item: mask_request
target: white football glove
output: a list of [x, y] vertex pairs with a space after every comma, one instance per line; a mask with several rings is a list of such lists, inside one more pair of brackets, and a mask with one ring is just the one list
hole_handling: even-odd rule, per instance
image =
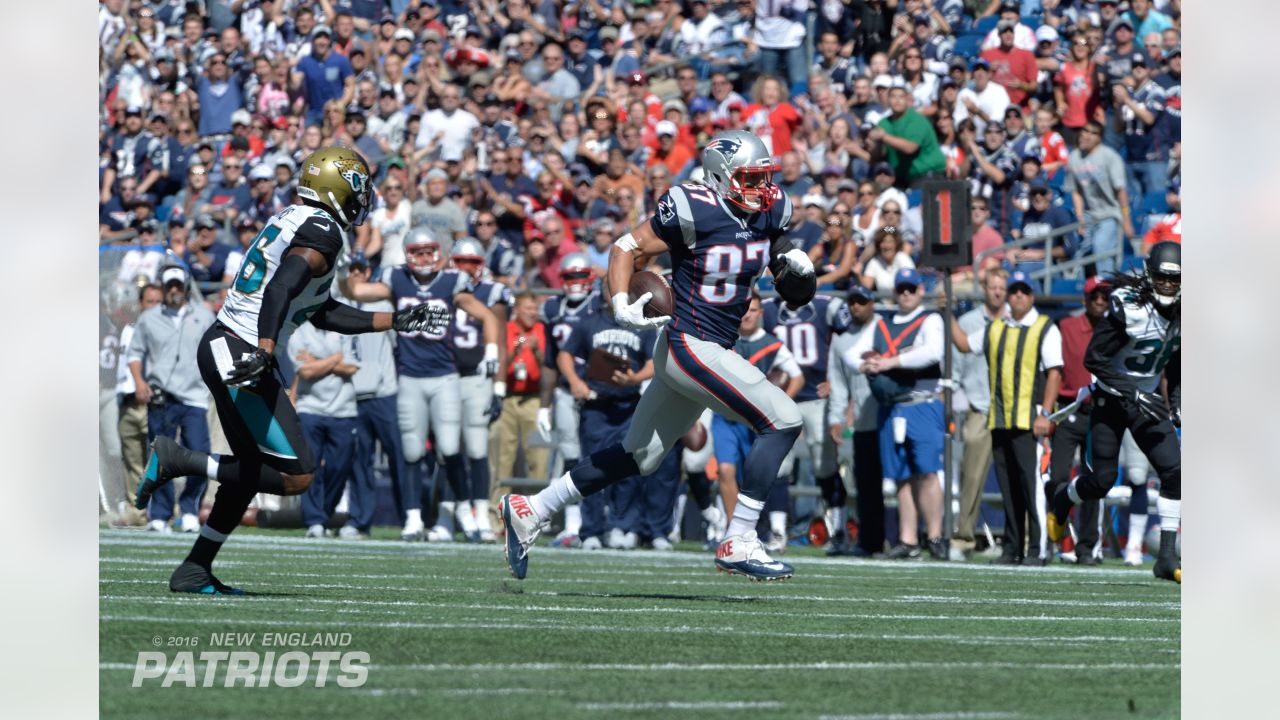
[[646, 292], [637, 299], [634, 303], [630, 302], [628, 293], [618, 293], [613, 296], [611, 301], [614, 317], [618, 324], [626, 328], [638, 331], [661, 328], [671, 321], [671, 317], [666, 315], [650, 318], [644, 317], [644, 307], [652, 297], [652, 293]]
[[782, 258], [787, 264], [790, 270], [797, 274], [805, 276], [812, 276], [815, 272], [814, 267], [808, 255], [798, 248], [793, 248], [782, 255]]
[[552, 435], [552, 412], [551, 408], [538, 408], [536, 416], [536, 431], [543, 441], [549, 443]]
[[505, 398], [506, 394], [506, 384], [502, 381], [495, 381], [493, 384], [493, 394], [498, 398]]
[[497, 376], [499, 368], [499, 358], [498, 345], [491, 343], [485, 344], [483, 359], [480, 366], [483, 376], [487, 379], [493, 378]]

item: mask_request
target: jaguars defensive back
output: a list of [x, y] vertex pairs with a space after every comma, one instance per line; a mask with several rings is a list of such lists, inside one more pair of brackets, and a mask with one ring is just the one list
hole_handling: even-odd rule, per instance
[[[703, 182], [674, 186], [660, 197], [655, 213], [617, 241], [611, 249], [607, 279], [615, 321], [635, 330], [663, 328], [654, 351], [655, 377], [642, 395], [624, 441], [590, 456], [535, 496], [507, 495], [502, 501], [508, 563], [514, 576], [523, 579], [527, 570], [527, 552], [553, 513], [624, 478], [652, 473], [706, 407], [749, 424], [759, 434], [746, 461], [746, 470], [730, 527], [717, 552], [716, 569], [763, 580], [785, 579], [794, 573], [789, 565], [771, 559], [755, 534], [756, 522], [782, 461], [800, 433], [801, 416], [793, 400], [769, 381], [761, 371], [732, 350], [755, 282], [768, 267], [779, 293], [792, 308], [810, 303], [817, 289], [811, 261], [783, 237], [792, 217], [792, 204], [771, 180], [779, 167], [759, 138], [745, 131], [730, 131], [714, 137], [702, 152]], [[648, 292], [632, 302], [627, 291], [636, 265], [669, 251], [675, 315], [646, 318], [643, 311], [651, 296]]]
[[[1047, 523], [1049, 538], [1056, 543], [1067, 533], [1067, 515], [1073, 504], [1103, 498], [1116, 481], [1119, 454], [1124, 434], [1127, 428], [1161, 480], [1157, 508], [1161, 518], [1161, 540], [1154, 571], [1155, 577], [1181, 583], [1181, 568], [1175, 549], [1180, 520], [1180, 445], [1176, 428], [1180, 423], [1180, 292], [1181, 274], [1180, 243], [1164, 242], [1152, 246], [1142, 275], [1119, 275], [1110, 280], [1114, 287], [1109, 310], [1096, 327], [1084, 359], [1085, 366], [1096, 378], [1090, 398], [1094, 406], [1090, 416], [1090, 452], [1086, 454], [1084, 473], [1056, 493]], [[1166, 380], [1168, 403], [1161, 394], [1161, 379]]]
[[345, 246], [346, 232], [363, 223], [370, 205], [369, 168], [358, 154], [347, 148], [325, 147], [308, 156], [299, 170], [298, 193], [304, 204], [287, 207], [268, 221], [247, 251], [217, 319], [201, 340], [197, 355], [198, 368], [213, 397], [232, 454], [216, 455], [189, 450], [166, 438], [156, 438], [137, 495], [137, 506], [143, 509], [154, 491], [175, 477], [204, 474], [220, 483], [210, 515], [189, 555], [170, 577], [171, 591], [239, 595], [240, 591], [217, 581], [210, 567], [223, 543], [238, 524], [254, 493], [296, 495], [308, 489], [315, 470], [315, 459], [305, 441], [275, 356], [276, 347], [286, 347], [290, 333], [304, 322], [347, 335], [388, 330], [419, 332], [447, 326], [449, 315], [427, 305], [392, 312], [364, 312], [341, 303], [330, 293], [335, 271]]

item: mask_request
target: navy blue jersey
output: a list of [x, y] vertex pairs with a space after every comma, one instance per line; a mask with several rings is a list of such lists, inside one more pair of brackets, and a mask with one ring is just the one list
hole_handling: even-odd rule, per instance
[[122, 132], [113, 138], [111, 148], [112, 163], [117, 172], [117, 178], [130, 177], [137, 177], [140, 181], [143, 176], [148, 147], [152, 137], [149, 133], [144, 130], [131, 136]]
[[675, 301], [674, 318], [668, 326], [669, 332], [682, 333], [731, 349], [737, 341], [740, 322], [749, 304], [751, 288], [769, 264], [771, 243], [786, 232], [792, 216], [792, 204], [786, 194], [765, 213], [734, 212], [715, 192], [700, 184], [686, 183], [671, 187], [660, 199], [651, 221], [652, 230], [669, 246], [672, 266], [671, 280]]
[[1165, 106], [1165, 89], [1153, 81], [1149, 81], [1132, 93], [1133, 100], [1153, 114], [1153, 122], [1149, 125], [1137, 116], [1136, 112], [1126, 105], [1119, 109], [1124, 124], [1126, 157], [1129, 162], [1161, 161], [1164, 149], [1154, 143], [1154, 127], [1164, 112]]
[[[556, 357], [561, 346], [567, 342], [573, 329], [587, 317], [601, 312], [603, 309], [599, 293], [595, 290], [580, 303], [570, 304], [564, 296], [550, 297], [543, 305], [540, 312], [540, 318], [547, 330], [547, 347], [543, 365], [556, 369]], [[585, 360], [575, 360], [575, 366], [581, 376], [585, 371]], [[562, 376], [558, 382], [559, 388], [568, 389], [568, 383]]]
[[[406, 266], [397, 266], [383, 271], [379, 281], [391, 288], [393, 300], [398, 311], [426, 303], [445, 308], [451, 315], [456, 310], [455, 299], [460, 293], [473, 293], [473, 285], [468, 275], [454, 270], [443, 270], [425, 284], [421, 283]], [[453, 352], [454, 323], [449, 323], [442, 331], [399, 332], [396, 353], [398, 374], [409, 377], [438, 377], [458, 371]]]
[[846, 303], [826, 296], [816, 296], [812, 302], [795, 311], [788, 310], [778, 298], [769, 298], [762, 304], [764, 329], [782, 341], [800, 366], [806, 382], [794, 400], [801, 401], [818, 399], [817, 386], [827, 379], [828, 352], [833, 334], [845, 332], [854, 323]]
[[[455, 309], [453, 346], [456, 365], [459, 373], [464, 376], [476, 375], [484, 354], [483, 331], [482, 323], [460, 309]], [[500, 304], [509, 308], [512, 303], [511, 293], [506, 286], [488, 280], [480, 282], [475, 288], [474, 295], [487, 307], [492, 308]]]
[[[596, 312], [582, 317], [560, 348], [574, 357], [580, 376], [584, 376], [586, 363], [592, 351], [599, 347], [610, 353], [628, 359], [630, 369], [637, 371], [651, 358], [657, 335], [651, 330], [639, 332], [619, 326], [609, 312]], [[597, 394], [598, 400], [625, 401], [636, 401], [640, 394], [640, 385], [620, 386], [583, 377], [588, 386]]]

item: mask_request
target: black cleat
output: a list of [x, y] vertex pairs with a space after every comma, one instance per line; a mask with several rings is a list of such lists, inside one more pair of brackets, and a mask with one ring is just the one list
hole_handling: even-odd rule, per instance
[[849, 541], [848, 535], [845, 531], [841, 531], [832, 536], [826, 548], [825, 553], [828, 557], [848, 556], [853, 554], [853, 549]]
[[180, 445], [172, 438], [161, 436], [151, 442], [151, 450], [143, 476], [139, 479], [134, 506], [141, 511], [147, 509], [149, 501], [155, 490], [165, 485], [175, 478], [185, 476], [188, 472], [180, 471], [177, 465], [194, 453]]
[[1057, 543], [1061, 541], [1069, 534], [1068, 523], [1068, 516], [1073, 505], [1068, 492], [1068, 486], [1063, 486], [1052, 496], [1049, 511], [1046, 517], [1046, 532], [1050, 542]]
[[928, 540], [927, 548], [930, 555], [933, 560], [942, 561], [949, 561], [949, 551], [947, 541], [940, 537]]
[[172, 574], [169, 583], [170, 590], [173, 592], [203, 594], [240, 596], [246, 594], [243, 590], [226, 585], [215, 578], [209, 569], [191, 561], [184, 561]]
[[896, 560], [917, 560], [921, 558], [921, 550], [919, 544], [911, 544], [900, 543], [888, 551], [885, 556], [885, 559]]
[[990, 564], [995, 565], [1022, 565], [1024, 562], [1024, 558], [1011, 552], [1005, 552], [990, 561]]
[[1084, 566], [1093, 566], [1102, 565], [1103, 561], [1101, 557], [1096, 556], [1091, 553], [1081, 553], [1078, 547], [1076, 564]]
[[1156, 578], [1171, 581], [1181, 585], [1181, 571], [1180, 564], [1175, 558], [1169, 557], [1158, 557], [1153, 568], [1153, 573]]

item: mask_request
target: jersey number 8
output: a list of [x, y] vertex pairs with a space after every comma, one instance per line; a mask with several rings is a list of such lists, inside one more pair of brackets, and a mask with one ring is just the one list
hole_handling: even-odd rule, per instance
[[[703, 300], [716, 304], [724, 304], [741, 301], [740, 290], [749, 290], [750, 283], [763, 271], [763, 263], [753, 271], [744, 271], [744, 250], [734, 245], [717, 245], [708, 249], [703, 261], [706, 272], [699, 288], [699, 294]], [[769, 247], [769, 241], [754, 241], [747, 243], [745, 250], [745, 259], [747, 263], [765, 258]]]

